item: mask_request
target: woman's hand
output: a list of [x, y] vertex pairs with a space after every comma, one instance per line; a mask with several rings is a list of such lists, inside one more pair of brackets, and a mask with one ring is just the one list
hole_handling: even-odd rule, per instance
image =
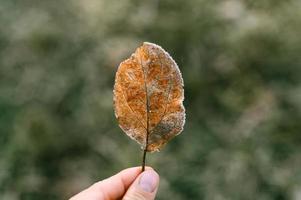
[[159, 183], [159, 175], [151, 168], [147, 167], [145, 172], [141, 173], [141, 167], [135, 167], [126, 169], [113, 176], [101, 181], [94, 184], [90, 187], [76, 195], [69, 200], [116, 200], [120, 199], [125, 200], [153, 200], [157, 192], [158, 187]]

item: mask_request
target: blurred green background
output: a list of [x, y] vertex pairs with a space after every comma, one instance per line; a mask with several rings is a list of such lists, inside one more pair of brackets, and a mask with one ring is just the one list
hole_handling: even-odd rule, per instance
[[144, 40], [159, 44], [173, 56], [182, 71], [185, 84], [185, 106], [187, 110], [187, 118], [184, 132], [174, 139], [159, 153], [149, 154], [147, 162], [157, 170], [162, 178], [157, 200], [203, 199], [209, 200], [301, 200], [301, 19], [301, 2], [297, 0], [141, 0], [54, 0], [50, 1], [34, 0], [0, 0], [0, 200], [15, 200], [66, 199], [95, 182], [111, 175], [125, 168], [140, 165], [142, 152], [136, 143], [123, 134], [115, 119], [112, 104], [112, 92], [114, 77], [118, 64], [132, 53]]

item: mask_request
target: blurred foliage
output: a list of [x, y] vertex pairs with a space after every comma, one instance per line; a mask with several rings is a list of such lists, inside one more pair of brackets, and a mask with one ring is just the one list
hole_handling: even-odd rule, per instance
[[122, 169], [140, 164], [141, 152], [138, 146], [121, 132], [114, 117], [112, 105], [112, 90], [115, 72], [120, 61], [126, 58], [144, 41], [157, 43], [170, 52], [180, 67], [184, 77], [187, 114], [187, 120], [184, 132], [173, 140], [159, 153], [149, 155], [148, 163], [162, 175], [158, 199], [251, 200], [301, 200], [301, 78], [301, 2], [297, 0], [193, 0], [189, 1], [171, 0], [153, 0], [149, 1], [129, 0], [72, 0], [68, 1], [0, 0], [0, 199], [7, 200], [66, 199], [93, 183], [113, 174]]

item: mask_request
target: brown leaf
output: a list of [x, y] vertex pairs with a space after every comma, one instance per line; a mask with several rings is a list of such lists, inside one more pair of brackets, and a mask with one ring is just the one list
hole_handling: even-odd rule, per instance
[[115, 114], [121, 128], [127, 135], [138, 142], [143, 148], [150, 152], [157, 151], [171, 139], [183, 130], [185, 119], [185, 110], [183, 104], [184, 97], [183, 82], [178, 66], [168, 53], [159, 46], [151, 43], [144, 42], [142, 46], [136, 49], [135, 53], [131, 55], [131, 57], [120, 64], [115, 78], [114, 95], [114, 102]]

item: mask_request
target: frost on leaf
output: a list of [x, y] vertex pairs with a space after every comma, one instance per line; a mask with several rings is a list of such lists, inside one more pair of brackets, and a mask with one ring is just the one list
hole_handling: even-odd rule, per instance
[[177, 65], [168, 53], [159, 46], [151, 43], [144, 42], [142, 46], [136, 49], [135, 53], [131, 55], [131, 57], [120, 64], [115, 78], [114, 93], [114, 104], [115, 114], [119, 124], [123, 131], [130, 137], [135, 140], [145, 149], [150, 152], [157, 151], [171, 139], [182, 131], [185, 121], [185, 110], [183, 104], [184, 97], [183, 82], [181, 74]]

